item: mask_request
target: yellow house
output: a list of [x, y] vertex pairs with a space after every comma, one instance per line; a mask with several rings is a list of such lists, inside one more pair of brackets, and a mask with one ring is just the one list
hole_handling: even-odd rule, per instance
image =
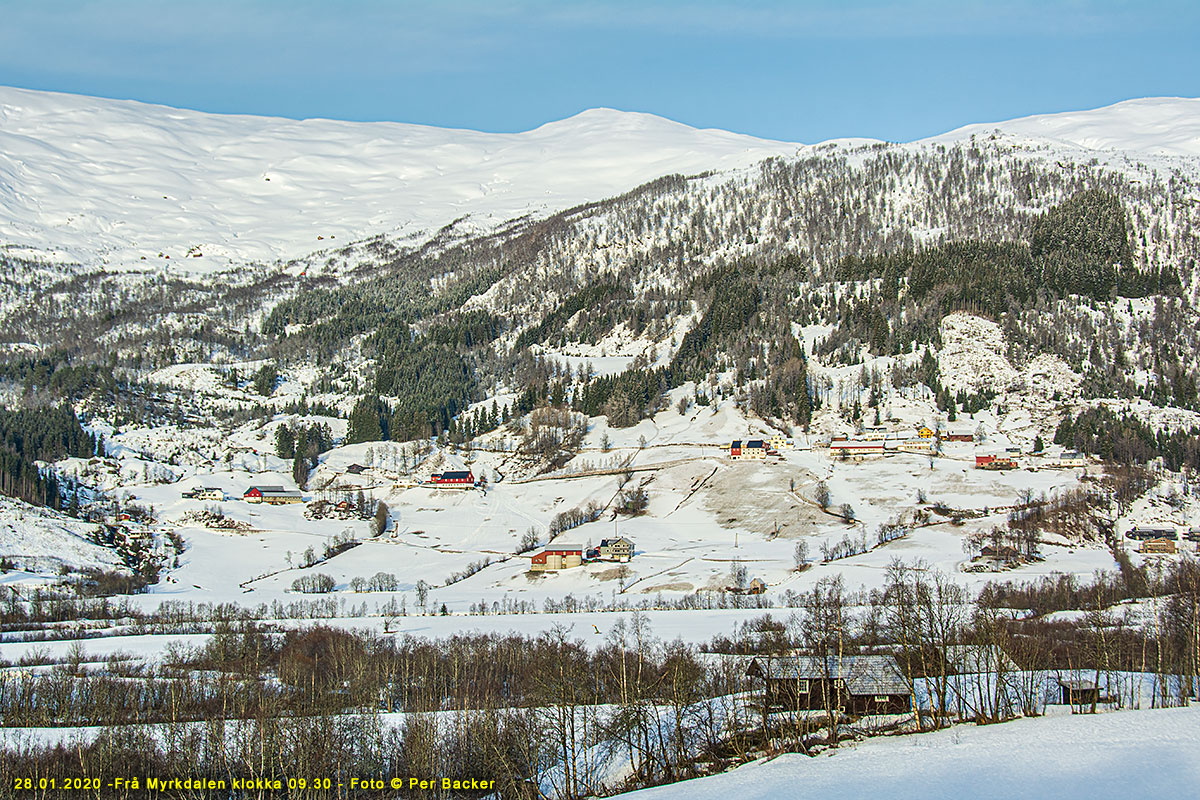
[[787, 437], [782, 434], [776, 433], [767, 440], [769, 449], [776, 451], [781, 451], [785, 449], [793, 449], [794, 445], [794, 440]]
[[918, 437], [927, 439], [936, 437], [935, 431], [927, 426], [921, 426], [917, 431]]

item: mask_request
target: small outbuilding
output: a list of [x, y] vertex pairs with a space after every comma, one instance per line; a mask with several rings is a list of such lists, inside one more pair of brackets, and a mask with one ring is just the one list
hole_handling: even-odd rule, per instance
[[1058, 683], [1060, 690], [1060, 702], [1064, 705], [1091, 706], [1099, 703], [1099, 691], [1094, 681], [1087, 679], [1068, 679], [1060, 677]]

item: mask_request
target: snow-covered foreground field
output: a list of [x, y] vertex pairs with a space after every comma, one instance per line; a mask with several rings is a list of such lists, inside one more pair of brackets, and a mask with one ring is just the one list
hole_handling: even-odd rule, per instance
[[958, 800], [962, 798], [1094, 800], [1140, 797], [1193, 798], [1200, 783], [1200, 707], [1024, 719], [997, 725], [978, 727], [962, 725], [934, 733], [877, 738], [812, 757], [792, 753], [756, 762], [723, 774], [621, 795], [639, 800], [726, 800], [732, 796], [748, 800], [800, 797], [846, 800], [876, 797], [892, 800]]

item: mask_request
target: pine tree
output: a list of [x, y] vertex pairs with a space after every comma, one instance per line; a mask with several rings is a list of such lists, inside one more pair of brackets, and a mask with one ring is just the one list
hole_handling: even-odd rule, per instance
[[286, 459], [290, 459], [294, 457], [295, 453], [295, 435], [289, 426], [285, 424], [277, 427], [275, 437], [275, 442], [276, 454], [279, 458]]
[[300, 489], [306, 488], [309, 469], [307, 459], [297, 453], [293, 459], [292, 472], [294, 481]]
[[383, 439], [383, 432], [380, 420], [380, 402], [378, 396], [363, 395], [356, 404], [350, 415], [346, 444], [373, 441], [379, 441]]

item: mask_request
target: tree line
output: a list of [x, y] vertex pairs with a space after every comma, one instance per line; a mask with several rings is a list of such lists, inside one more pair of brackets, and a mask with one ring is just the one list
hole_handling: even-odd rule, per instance
[[68, 456], [91, 457], [97, 454], [101, 446], [99, 440], [83, 429], [70, 406], [66, 403], [55, 407], [11, 410], [0, 407], [0, 492], [34, 504], [60, 509], [64, 504], [58, 480], [53, 471], [40, 469], [35, 462], [52, 462]]

